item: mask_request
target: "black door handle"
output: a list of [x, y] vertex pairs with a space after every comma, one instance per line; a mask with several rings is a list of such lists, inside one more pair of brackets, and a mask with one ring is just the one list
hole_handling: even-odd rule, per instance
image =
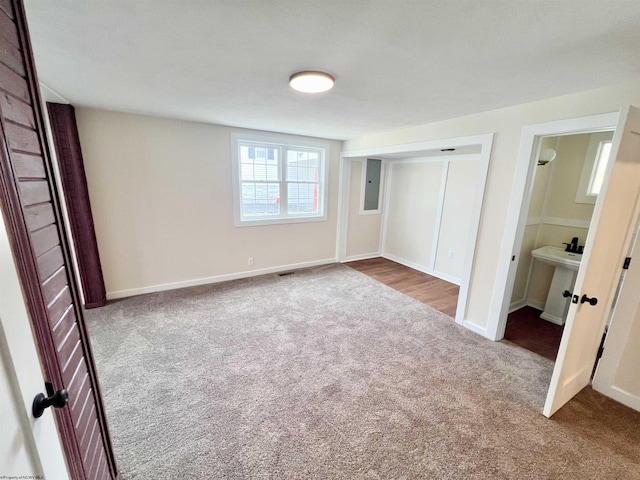
[[595, 297], [590, 298], [585, 294], [582, 295], [580, 302], [581, 304], [585, 303], [589, 303], [590, 305], [594, 306], [598, 303], [598, 299]]
[[34, 417], [37, 418], [41, 417], [45, 409], [51, 406], [58, 409], [67, 405], [68, 401], [68, 393], [66, 389], [61, 389], [54, 392], [53, 385], [49, 382], [45, 382], [48, 398], [43, 393], [39, 393], [34, 399], [32, 406], [32, 412]]
[[567, 290], [565, 290], [562, 292], [562, 296], [566, 298], [571, 297], [572, 297], [571, 302], [575, 304], [579, 303], [578, 302], [578, 296], [572, 294], [574, 293]]

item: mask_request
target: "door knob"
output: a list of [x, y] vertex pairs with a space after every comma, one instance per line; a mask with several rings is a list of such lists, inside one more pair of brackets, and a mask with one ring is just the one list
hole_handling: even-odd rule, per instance
[[565, 290], [562, 292], [562, 296], [566, 298], [571, 297], [572, 297], [571, 301], [573, 302], [571, 303], [577, 304], [578, 302], [578, 296], [572, 294], [574, 293], [567, 290]]
[[51, 406], [58, 409], [67, 405], [68, 401], [68, 393], [66, 389], [61, 389], [54, 392], [53, 385], [49, 382], [45, 382], [48, 398], [43, 393], [39, 393], [34, 399], [32, 406], [32, 412], [34, 417], [37, 418], [41, 417], [45, 409]]
[[586, 303], [588, 303], [593, 306], [597, 305], [598, 299], [594, 297], [590, 298], [585, 294], [583, 294], [580, 301], [581, 304]]

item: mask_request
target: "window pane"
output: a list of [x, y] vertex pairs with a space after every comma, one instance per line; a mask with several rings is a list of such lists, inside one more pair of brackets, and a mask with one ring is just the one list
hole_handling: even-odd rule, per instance
[[241, 181], [279, 181], [280, 177], [278, 163], [278, 149], [266, 147], [250, 147], [242, 144], [239, 149], [241, 167], [240, 169]]
[[242, 214], [244, 217], [251, 216], [271, 216], [280, 214], [280, 186], [276, 183], [249, 183], [243, 182], [242, 187]]
[[318, 184], [288, 183], [287, 186], [288, 198], [287, 213], [292, 214], [310, 214], [319, 212], [319, 188]]
[[288, 181], [299, 182], [319, 182], [320, 153], [315, 151], [287, 150], [287, 168], [286, 177]]
[[602, 142], [600, 148], [599, 154], [595, 164], [589, 188], [588, 194], [593, 195], [598, 195], [601, 189], [603, 181], [611, 150], [612, 142]]

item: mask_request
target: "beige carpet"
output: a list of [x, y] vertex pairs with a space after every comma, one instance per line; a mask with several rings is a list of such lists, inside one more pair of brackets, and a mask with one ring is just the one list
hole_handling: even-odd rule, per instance
[[87, 314], [117, 458], [124, 479], [454, 479], [475, 478], [542, 479], [640, 479], [640, 415], [587, 389], [550, 420], [540, 415], [553, 363], [507, 342], [495, 343], [459, 327], [448, 317], [345, 266], [335, 265], [282, 276], [275, 275], [124, 299]]

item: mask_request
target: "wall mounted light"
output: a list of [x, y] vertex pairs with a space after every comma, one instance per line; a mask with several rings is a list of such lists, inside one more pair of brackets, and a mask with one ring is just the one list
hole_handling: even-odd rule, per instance
[[317, 71], [305, 71], [292, 74], [288, 82], [292, 88], [298, 91], [306, 93], [319, 93], [327, 91], [333, 88], [335, 81], [334, 77], [326, 73]]
[[538, 160], [538, 165], [542, 166], [547, 164], [554, 160], [556, 157], [556, 152], [554, 149], [550, 148], [543, 148], [540, 152]]

